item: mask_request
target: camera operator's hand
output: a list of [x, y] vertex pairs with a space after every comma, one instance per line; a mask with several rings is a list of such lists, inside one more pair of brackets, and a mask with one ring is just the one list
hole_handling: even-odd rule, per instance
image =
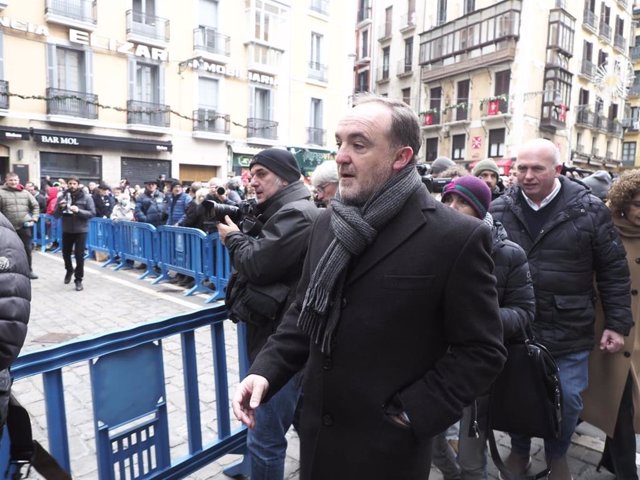
[[220, 239], [224, 245], [226, 237], [230, 232], [240, 231], [239, 227], [234, 223], [228, 215], [224, 217], [224, 222], [219, 222], [217, 226], [218, 231]]
[[79, 207], [76, 205], [72, 205], [69, 209], [71, 212], [76, 213], [79, 211]]

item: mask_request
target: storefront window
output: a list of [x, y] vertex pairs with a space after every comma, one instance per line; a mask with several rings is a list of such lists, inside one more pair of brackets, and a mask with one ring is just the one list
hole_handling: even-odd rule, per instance
[[40, 169], [42, 177], [49, 176], [53, 179], [64, 178], [74, 175], [78, 177], [82, 183], [86, 184], [91, 181], [98, 182], [101, 180], [101, 170], [102, 160], [101, 156], [93, 155], [71, 154], [66, 153], [40, 152]]

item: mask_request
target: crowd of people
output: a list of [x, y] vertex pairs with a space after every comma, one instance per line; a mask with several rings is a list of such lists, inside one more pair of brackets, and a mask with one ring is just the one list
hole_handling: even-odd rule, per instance
[[[77, 177], [46, 181], [42, 190], [29, 181], [23, 189], [16, 174], [8, 174], [0, 193], [0, 212], [6, 216], [26, 250], [21, 275], [37, 278], [31, 267], [31, 228], [43, 211], [62, 219], [62, 249], [66, 272], [64, 281], [82, 290], [84, 252], [90, 217], [98, 217], [195, 228], [217, 233], [229, 252], [232, 270], [225, 298], [230, 320], [246, 323], [250, 371], [237, 387], [232, 406], [236, 417], [250, 428], [247, 441], [252, 480], [283, 479], [288, 430], [293, 424], [300, 436], [301, 479], [367, 478], [427, 479], [432, 461], [446, 479], [487, 479], [488, 391], [506, 361], [506, 345], [530, 334], [550, 351], [558, 365], [562, 396], [562, 430], [557, 438], [544, 438], [544, 452], [552, 480], [571, 480], [567, 455], [576, 426], [583, 419], [603, 430], [607, 437], [600, 465], [622, 479], [637, 479], [635, 432], [640, 432], [640, 337], [633, 325], [640, 316], [640, 170], [629, 170], [616, 177], [604, 170], [589, 174], [563, 166], [557, 145], [538, 137], [519, 146], [512, 172], [505, 172], [490, 158], [478, 162], [469, 170], [443, 156], [429, 164], [429, 183], [416, 167], [421, 140], [418, 117], [405, 103], [365, 94], [338, 124], [336, 157], [319, 165], [306, 184], [295, 157], [285, 149], [269, 148], [252, 157], [249, 180], [216, 178], [186, 185], [176, 179], [157, 178], [132, 188], [125, 178], [114, 188], [102, 182], [82, 186]], [[506, 466], [517, 479], [531, 474], [531, 439], [519, 432], [508, 432], [512, 443]], [[177, 274], [171, 281], [188, 287], [194, 280]], [[434, 177], [442, 180], [440, 192], [429, 192]]]

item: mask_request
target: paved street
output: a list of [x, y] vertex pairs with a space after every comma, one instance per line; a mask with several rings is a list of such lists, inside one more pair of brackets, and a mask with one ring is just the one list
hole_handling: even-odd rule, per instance
[[[137, 280], [140, 270], [113, 271], [111, 267], [103, 268], [95, 261], [87, 261], [83, 292], [75, 292], [73, 284], [63, 285], [64, 269], [60, 254], [34, 252], [34, 270], [41, 278], [32, 282], [32, 313], [24, 352], [54, 345], [70, 339], [97, 334], [206, 307], [204, 295], [183, 296], [184, 289], [169, 284], [151, 285], [151, 280]], [[68, 368], [64, 375], [73, 475], [74, 479], [97, 479], [94, 449], [94, 439], [88, 368], [82, 364]], [[186, 454], [186, 425], [175, 418], [183, 418], [184, 404], [179, 339], [163, 341], [170, 428], [172, 433], [171, 450], [173, 458]], [[594, 471], [602, 445], [602, 433], [587, 425], [581, 425], [570, 452], [570, 467], [575, 479], [612, 479], [613, 475]], [[38, 377], [32, 377], [16, 383], [14, 391], [33, 416], [34, 437], [46, 445], [46, 426], [42, 396], [42, 384]], [[213, 384], [209, 378], [211, 353], [206, 346], [207, 332], [197, 332], [198, 362], [202, 366], [201, 405], [204, 418], [210, 418], [212, 427], [203, 432], [204, 442], [214, 439]], [[228, 456], [218, 462], [203, 469], [190, 477], [194, 479], [213, 479], [220, 480], [228, 478], [221, 471], [224, 466], [237, 460], [237, 456]], [[291, 431], [286, 479], [298, 479], [298, 438]], [[225, 327], [227, 350], [235, 352], [235, 327], [229, 321]], [[544, 455], [539, 441], [534, 441], [534, 471], [542, 468]], [[498, 439], [503, 457], [508, 454], [507, 441], [501, 434]], [[237, 360], [230, 362], [231, 379], [237, 378]], [[490, 478], [497, 478], [496, 468], [490, 463]], [[442, 479], [441, 474], [433, 468], [431, 479]], [[33, 470], [29, 478], [40, 478]]]

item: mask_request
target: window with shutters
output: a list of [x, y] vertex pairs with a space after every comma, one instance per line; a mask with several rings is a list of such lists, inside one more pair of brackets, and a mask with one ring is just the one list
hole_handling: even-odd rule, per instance
[[97, 96], [91, 93], [92, 87], [92, 54], [91, 49], [73, 48], [51, 44], [47, 44], [48, 77], [47, 100], [47, 114], [52, 115], [67, 115], [93, 119], [97, 119], [97, 106], [98, 100]]

